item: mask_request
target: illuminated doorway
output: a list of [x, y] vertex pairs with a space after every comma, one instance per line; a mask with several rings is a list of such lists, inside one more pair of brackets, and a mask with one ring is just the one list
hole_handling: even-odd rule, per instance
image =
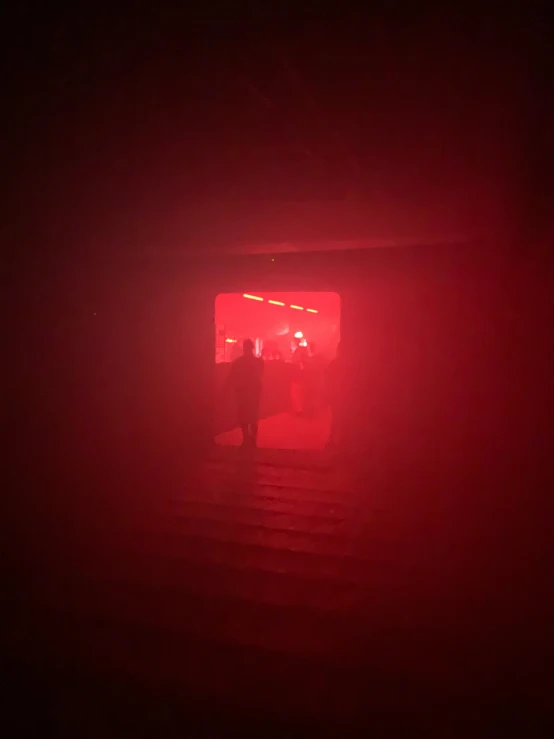
[[335, 356], [340, 337], [340, 296], [333, 292], [248, 292], [218, 294], [215, 304], [215, 360], [216, 384], [215, 421], [216, 443], [223, 446], [241, 446], [242, 434], [238, 422], [236, 393], [229, 381], [230, 365], [242, 355], [244, 339], [252, 339], [255, 355], [264, 361], [263, 386], [259, 410], [258, 447], [273, 449], [315, 450], [324, 448], [329, 438], [330, 416], [326, 395], [326, 367]]

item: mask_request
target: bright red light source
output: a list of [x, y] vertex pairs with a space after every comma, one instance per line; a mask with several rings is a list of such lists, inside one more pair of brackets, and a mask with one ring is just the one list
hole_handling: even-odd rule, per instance
[[299, 338], [299, 339], [303, 338], [303, 333], [302, 331], [298, 331], [294, 334], [295, 338]]
[[272, 299], [268, 300], [268, 303], [275, 305], [283, 306], [286, 304], [283, 302], [278, 301], [274, 300], [270, 300]]
[[304, 308], [300, 306], [294, 305], [290, 305], [290, 308], [293, 309], [300, 310], [304, 310]]
[[307, 310], [306, 308], [307, 312], [314, 313], [318, 313], [318, 311], [317, 310], [308, 308]]
[[260, 301], [261, 301], [265, 300], [261, 297], [248, 294], [243, 294], [243, 297], [249, 299]]
[[237, 343], [237, 339], [227, 338], [225, 339], [226, 343]]

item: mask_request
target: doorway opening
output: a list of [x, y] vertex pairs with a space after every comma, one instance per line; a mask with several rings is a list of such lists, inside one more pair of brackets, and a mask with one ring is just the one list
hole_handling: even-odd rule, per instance
[[224, 446], [241, 446], [242, 434], [239, 422], [235, 389], [229, 379], [232, 365], [243, 353], [243, 343], [247, 338], [253, 342], [255, 356], [263, 360], [262, 388], [259, 406], [258, 447], [267, 449], [310, 450], [323, 449], [329, 440], [331, 416], [327, 401], [326, 368], [335, 355], [340, 338], [340, 296], [334, 292], [253, 292], [244, 293], [224, 293], [217, 296], [215, 303], [215, 421], [216, 444]]

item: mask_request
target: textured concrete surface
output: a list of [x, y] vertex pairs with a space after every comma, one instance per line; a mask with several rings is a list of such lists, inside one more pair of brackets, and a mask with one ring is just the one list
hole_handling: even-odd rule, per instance
[[118, 496], [74, 494], [46, 536], [46, 521], [35, 521], [35, 557], [30, 570], [30, 589], [10, 639], [12, 686], [34, 691], [32, 710], [17, 714], [21, 732], [52, 730], [63, 736], [216, 736], [254, 731], [264, 734], [305, 735], [315, 730], [339, 736], [358, 734], [464, 736], [486, 726], [521, 726], [532, 736], [544, 728], [550, 695], [533, 659], [547, 629], [546, 613], [536, 610], [542, 596], [539, 583], [528, 578], [535, 563], [511, 556], [508, 533], [472, 495], [408, 484], [391, 489], [370, 469], [354, 471], [344, 460], [320, 459], [319, 467], [295, 466], [295, 457], [244, 459], [236, 452], [200, 465], [175, 489], [128, 490]]
[[[326, 410], [317, 416], [313, 417], [308, 417], [286, 413], [277, 414], [261, 420], [259, 424], [258, 443], [260, 448], [296, 450], [323, 450], [329, 438], [331, 417], [330, 411]], [[216, 438], [216, 443], [222, 445], [237, 446], [242, 443], [242, 436], [240, 428], [236, 428], [220, 434]]]

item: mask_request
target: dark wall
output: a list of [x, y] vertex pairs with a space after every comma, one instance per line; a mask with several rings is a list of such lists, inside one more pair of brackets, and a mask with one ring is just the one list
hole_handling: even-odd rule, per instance
[[478, 464], [540, 470], [547, 456], [552, 420], [550, 387], [552, 363], [552, 269], [546, 256], [500, 251], [420, 247], [412, 250], [376, 250], [372, 252], [283, 255], [272, 262], [266, 257], [237, 257], [221, 264], [190, 267], [167, 262], [59, 267], [48, 281], [42, 272], [28, 275], [25, 292], [19, 296], [19, 332], [14, 347], [13, 437], [22, 463], [39, 465], [57, 478], [101, 474], [123, 480], [133, 473], [144, 483], [172, 470], [176, 475], [192, 453], [196, 458], [214, 433], [214, 376], [213, 343], [214, 298], [219, 292], [241, 290], [335, 290], [341, 294], [341, 329], [343, 345], [350, 358], [348, 447], [396, 464], [404, 464], [411, 475], [430, 469], [448, 471]]
[[553, 364], [551, 333], [553, 323], [551, 283], [552, 273], [546, 266], [520, 255], [501, 253], [484, 257], [472, 252], [465, 253], [394, 254], [368, 275], [366, 293], [355, 296], [359, 316], [366, 315], [369, 325], [367, 346], [354, 353], [358, 366], [352, 397], [352, 442], [354, 446], [371, 444], [393, 464], [407, 464], [409, 472], [449, 470], [480, 466], [501, 468], [520, 464], [536, 470], [533, 460], [546, 459], [545, 444], [552, 421], [552, 399], [550, 395], [550, 375]]

